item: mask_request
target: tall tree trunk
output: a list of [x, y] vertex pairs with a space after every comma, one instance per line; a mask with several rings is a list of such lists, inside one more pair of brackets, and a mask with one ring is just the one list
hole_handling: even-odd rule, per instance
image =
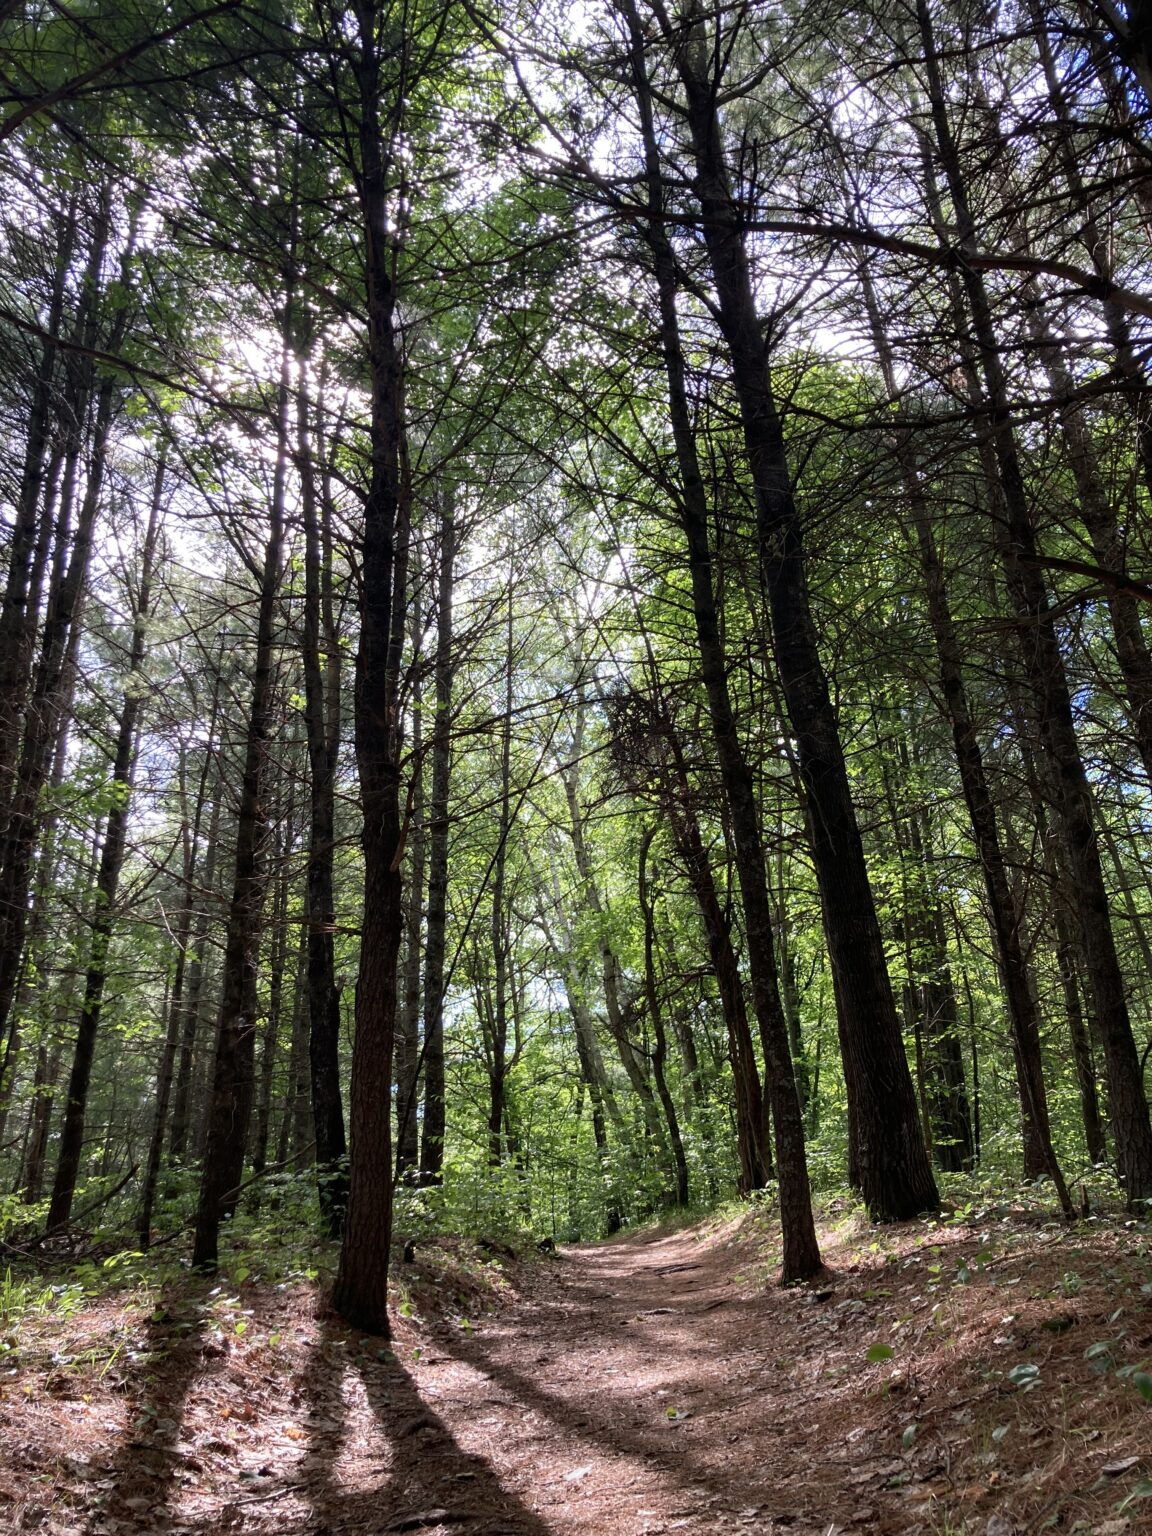
[[428, 811], [428, 884], [423, 991], [424, 1106], [419, 1170], [424, 1181], [438, 1182], [442, 1174], [445, 1127], [445, 1083], [443, 1013], [445, 977], [450, 794], [452, 758], [453, 632], [452, 608], [456, 546], [455, 489], [446, 479], [439, 488], [441, 516], [437, 596], [437, 624], [434, 669], [435, 705], [431, 746], [431, 778]]
[[80, 1167], [89, 1088], [108, 970], [111, 943], [117, 917], [116, 900], [124, 860], [141, 710], [145, 693], [143, 680], [154, 565], [164, 487], [165, 467], [163, 456], [158, 462], [142, 552], [140, 582], [133, 608], [133, 622], [128, 673], [118, 727], [111, 779], [113, 798], [108, 814], [103, 851], [97, 881], [86, 978], [47, 1225], [50, 1232], [68, 1223]]
[[328, 531], [320, 520], [309, 421], [310, 406], [304, 361], [300, 362], [296, 396], [297, 452], [305, 542], [305, 593], [302, 656], [305, 686], [305, 715], [309, 763], [310, 817], [307, 892], [309, 1058], [320, 1208], [330, 1235], [338, 1236], [347, 1199], [346, 1140], [340, 1081], [340, 990], [336, 982], [334, 936], [335, 769], [339, 746], [339, 646], [332, 619], [332, 549]]
[[402, 840], [399, 760], [399, 668], [394, 646], [396, 547], [407, 533], [410, 512], [402, 472], [404, 432], [403, 365], [396, 325], [395, 259], [380, 122], [381, 76], [376, 8], [369, 0], [357, 0], [354, 9], [358, 34], [359, 190], [363, 227], [371, 390], [370, 477], [365, 501], [360, 594], [361, 633], [356, 669], [355, 743], [361, 790], [365, 885], [350, 1102], [351, 1143], [349, 1199], [333, 1303], [352, 1326], [387, 1337], [387, 1281], [392, 1219], [391, 1090], [397, 996], [397, 961], [403, 933]]
[[655, 269], [660, 305], [660, 340], [664, 354], [672, 429], [680, 478], [678, 511], [688, 551], [697, 648], [726, 803], [731, 819], [744, 915], [753, 1001], [766, 1053], [765, 1070], [770, 1091], [780, 1194], [784, 1280], [795, 1280], [817, 1274], [822, 1264], [816, 1237], [807, 1170], [802, 1116], [776, 974], [770, 902], [754, 783], [737, 730], [728, 690], [727, 663], [719, 626], [708, 525], [708, 505], [689, 404], [677, 308], [677, 273], [665, 219], [664, 188], [641, 27], [633, 0], [623, 0], [630, 31], [632, 81], [640, 111], [644, 147], [648, 205], [644, 233]]
[[237, 818], [232, 891], [227, 920], [217, 1032], [192, 1259], [195, 1268], [211, 1272], [217, 1268], [220, 1224], [234, 1213], [241, 1183], [254, 1090], [256, 1017], [261, 921], [266, 885], [264, 849], [267, 833], [266, 787], [274, 668], [276, 607], [281, 577], [288, 470], [290, 461], [291, 341], [294, 300], [294, 249], [287, 253], [281, 369], [276, 411], [277, 455], [269, 514], [269, 529], [261, 572], [251, 690]]
[[[1120, 1177], [1130, 1204], [1152, 1198], [1152, 1130], [1113, 932], [1093, 822], [1093, 801], [1078, 743], [1064, 663], [1041, 569], [1003, 367], [983, 276], [970, 264], [962, 261], [960, 269], [985, 396], [990, 441], [996, 462], [1004, 519], [998, 541], [1005, 582], [1016, 622], [1018, 645], [1039, 730], [1041, 748], [1050, 760], [1061, 836], [1080, 897], [1079, 908], [1095, 1014], [1103, 1045], [1109, 1092], [1109, 1106]], [[961, 256], [976, 250], [975, 226], [951, 126], [927, 0], [916, 0], [937, 149], [954, 211]]]
[[772, 642], [810, 810], [809, 822], [830, 957], [836, 976], [846, 1085], [852, 1108], [856, 1170], [869, 1211], [880, 1219], [902, 1219], [938, 1206], [938, 1194], [921, 1133], [915, 1094], [901, 1035], [835, 713], [818, 650], [808, 588], [801, 527], [793, 493], [780, 414], [773, 394], [766, 337], [756, 306], [742, 227], [743, 215], [731, 187], [710, 60], [714, 57], [701, 7], [693, 0], [676, 59], [685, 94], [705, 243], [717, 298], [717, 320], [726, 344], [756, 499], [760, 561], [772, 623]]
[[[64, 213], [39, 365], [30, 402], [20, 482], [7, 547], [8, 567], [0, 613], [0, 807], [7, 807], [13, 791], [16, 757], [21, 737], [21, 718], [26, 699], [39, 603], [32, 600], [31, 589], [38, 542], [42, 547], [41, 562], [49, 541], [50, 520], [45, 492], [45, 462], [51, 438], [53, 393], [56, 386], [60, 333], [67, 282], [77, 240], [77, 209], [74, 197]], [[99, 207], [82, 295], [89, 299], [96, 289], [109, 235], [109, 210], [106, 196]]]
[[[25, 941], [30, 883], [40, 826], [40, 796], [49, 774], [68, 693], [69, 660], [83, 604], [95, 528], [101, 505], [113, 423], [119, 396], [118, 380], [106, 373], [97, 388], [84, 494], [70, 541], [64, 531], [72, 500], [62, 487], [53, 579], [42, 633], [39, 658], [25, 716], [21, 748], [5, 826], [0, 841], [0, 1034], [5, 1032], [10, 1017]], [[69, 400], [77, 423], [85, 417], [91, 376], [86, 367]], [[127, 329], [130, 307], [126, 302], [118, 312], [107, 346], [117, 350]], [[93, 248], [102, 257], [108, 238], [108, 215], [105, 207]], [[131, 228], [120, 266], [126, 292], [135, 231]], [[100, 261], [94, 253], [85, 286], [94, 289], [98, 281]], [[97, 306], [94, 293], [86, 301], [93, 314]], [[75, 467], [79, 452], [78, 432], [74, 460]], [[88, 344], [94, 344], [93, 319]]]

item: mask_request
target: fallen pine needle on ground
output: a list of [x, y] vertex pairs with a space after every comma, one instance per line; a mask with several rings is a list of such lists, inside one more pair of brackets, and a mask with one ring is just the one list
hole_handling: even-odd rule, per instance
[[227, 1531], [262, 1536], [618, 1536], [879, 1533], [992, 1536], [1052, 1530], [1109, 1536], [1152, 1529], [1152, 1253], [1146, 1228], [1114, 1220], [1067, 1226], [1022, 1213], [880, 1228], [833, 1209], [822, 1235], [829, 1270], [815, 1284], [777, 1287], [767, 1221], [755, 1215], [673, 1231], [654, 1229], [525, 1260], [457, 1239], [422, 1243], [412, 1264], [397, 1265], [395, 1338], [362, 1338], [331, 1315], [317, 1283], [181, 1280], [23, 1310], [9, 1304], [0, 1386], [0, 1529], [54, 1536], [207, 1536]]

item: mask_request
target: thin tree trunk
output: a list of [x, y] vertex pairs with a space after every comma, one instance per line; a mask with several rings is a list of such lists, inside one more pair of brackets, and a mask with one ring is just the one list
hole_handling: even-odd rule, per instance
[[[740, 1194], [764, 1187], [773, 1172], [764, 1094], [748, 1019], [744, 987], [730, 929], [700, 829], [690, 777], [676, 725], [663, 699], [633, 693], [613, 710], [614, 758], [635, 793], [657, 782], [658, 808], [667, 823], [699, 911], [725, 1022], [734, 1093]], [[651, 671], [655, 674], [655, 658], [649, 653]]]
[[133, 623], [128, 673], [121, 710], [111, 776], [113, 799], [108, 814], [103, 851], [96, 886], [96, 904], [92, 922], [86, 981], [70, 1077], [56, 1172], [47, 1222], [49, 1232], [68, 1223], [80, 1167], [89, 1088], [108, 972], [110, 948], [117, 916], [116, 902], [125, 849], [144, 692], [143, 681], [154, 564], [164, 486], [165, 468], [163, 456], [157, 466], [142, 554], [139, 589], [133, 607]]
[[287, 856], [296, 836], [290, 805], [286, 813], [282, 845], [276, 849], [277, 872], [273, 900], [269, 962], [268, 1007], [261, 1047], [260, 1068], [258, 1075], [251, 1157], [253, 1176], [262, 1174], [267, 1166], [272, 1112], [273, 1083], [279, 1046], [288, 940], [288, 908], [290, 896], [290, 874]]
[[[605, 1022], [639, 1106], [649, 1142], [663, 1151], [662, 1120], [647, 1072], [648, 1064], [631, 1039], [628, 1019], [621, 995], [621, 966], [609, 938], [607, 917], [595, 879], [585, 834], [585, 817], [580, 805], [578, 791], [579, 765], [583, 755], [583, 739], [587, 702], [583, 685], [578, 680], [575, 691], [576, 717], [570, 763], [560, 772], [569, 812], [570, 835], [583, 901], [594, 923], [604, 1001]], [[582, 662], [577, 658], [577, 675], [582, 671]]]
[[[211, 909], [216, 897], [215, 883], [224, 787], [218, 749], [213, 740], [215, 713], [219, 700], [219, 678], [217, 674], [213, 704], [213, 723], [206, 748], [199, 795], [204, 796], [210, 767], [216, 767], [216, 781], [203, 865], [202, 896], [197, 903], [192, 935], [192, 956], [188, 967], [187, 1000], [181, 1015], [180, 1039], [168, 1152], [169, 1165], [177, 1165], [185, 1159], [191, 1134], [194, 1067], [198, 1040], [202, 1030], [202, 1010], [204, 980], [212, 920]], [[196, 899], [190, 890], [189, 901]]]
[[[304, 362], [300, 362], [297, 395], [297, 452], [305, 542], [305, 594], [302, 655], [305, 686], [305, 715], [310, 775], [310, 813], [307, 888], [309, 1059], [320, 1207], [330, 1236], [339, 1235], [347, 1199], [346, 1142], [339, 1060], [341, 1009], [335, 967], [334, 930], [335, 767], [339, 748], [339, 673], [339, 645], [331, 621], [332, 548], [318, 514]], [[323, 649], [328, 651], [327, 676]]]
[[500, 796], [497, 829], [497, 843], [492, 862], [490, 932], [493, 966], [493, 1000], [488, 1057], [489, 1089], [488, 1136], [490, 1164], [498, 1167], [502, 1161], [502, 1134], [505, 1115], [508, 1071], [509, 977], [510, 945], [506, 908], [507, 842], [512, 823], [511, 776], [512, 720], [514, 664], [513, 595], [515, 545], [509, 550], [509, 582], [507, 599], [503, 712], [500, 730]]
[[690, 1203], [689, 1172], [677, 1110], [666, 1080], [667, 1042], [655, 963], [655, 932], [654, 899], [650, 885], [648, 857], [655, 829], [649, 827], [642, 836], [639, 854], [638, 877], [638, 894], [644, 926], [644, 960], [645, 990], [649, 1017], [653, 1031], [652, 1067], [658, 1095], [664, 1113], [675, 1172], [675, 1203], [682, 1208]]
[[21, 1181], [23, 1202], [27, 1204], [36, 1204], [41, 1197], [55, 1093], [63, 1061], [63, 1045], [57, 1040], [50, 1049], [42, 1045], [38, 1048], [36, 1069], [33, 1087], [33, 1107]]
[[450, 793], [452, 760], [453, 630], [452, 608], [456, 546], [454, 487], [446, 480], [440, 486], [441, 519], [437, 596], [437, 634], [434, 666], [435, 706], [431, 746], [431, 779], [428, 810], [428, 884], [423, 991], [424, 1106], [420, 1158], [420, 1175], [425, 1182], [438, 1182], [442, 1174], [445, 1128], [445, 1084], [443, 1016], [446, 939]]
[[302, 924], [294, 969], [293, 1002], [287, 1084], [277, 1142], [276, 1161], [283, 1166], [291, 1157], [294, 1165], [298, 1165], [305, 1152], [312, 1145], [310, 1083], [308, 1056], [307, 982], [308, 936], [306, 926]]
[[[426, 889], [426, 813], [424, 787], [423, 684], [420, 667], [415, 664], [411, 700], [411, 751], [412, 771], [408, 825], [409, 881], [406, 914], [402, 1001], [398, 1014], [395, 1064], [397, 1128], [396, 1153], [396, 1182], [409, 1179], [419, 1164], [419, 1130], [417, 1108], [421, 1062], [420, 1034], [422, 946]], [[424, 628], [420, 602], [414, 596], [410, 639], [415, 653]]]
[[[260, 586], [254, 661], [236, 831], [232, 892], [227, 921], [219, 1012], [192, 1260], [195, 1268], [211, 1272], [217, 1268], [220, 1224], [235, 1211], [242, 1177], [254, 1091], [256, 1016], [261, 921], [266, 885], [263, 848], [267, 832], [266, 788], [274, 667], [276, 605], [281, 578], [290, 435], [291, 367], [289, 344], [294, 295], [290, 282], [284, 305], [284, 335], [277, 405], [277, 455]], [[294, 253], [288, 252], [287, 271], [293, 271]]]
[[199, 862], [199, 846], [209, 768], [212, 758], [211, 744], [216, 730], [218, 693], [215, 688], [208, 732], [209, 742], [199, 776], [196, 799], [190, 823], [188, 818], [186, 750], [181, 747], [178, 777], [181, 807], [183, 811], [182, 837], [184, 846], [183, 897], [176, 935], [176, 956], [167, 1012], [167, 1028], [157, 1075], [155, 1111], [142, 1189], [138, 1233], [141, 1248], [146, 1250], [150, 1243], [154, 1208], [163, 1156], [163, 1151], [184, 1019], [184, 997], [196, 902], [195, 883]]

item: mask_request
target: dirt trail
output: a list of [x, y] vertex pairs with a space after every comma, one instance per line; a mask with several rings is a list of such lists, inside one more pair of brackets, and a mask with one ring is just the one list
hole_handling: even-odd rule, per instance
[[[965, 1230], [908, 1227], [856, 1248], [859, 1229], [824, 1249], [836, 1265], [819, 1283], [784, 1291], [771, 1283], [761, 1247], [737, 1227], [566, 1249], [509, 1308], [473, 1328], [439, 1324], [415, 1368], [422, 1396], [463, 1451], [494, 1474], [486, 1493], [509, 1498], [503, 1507], [439, 1495], [445, 1519], [424, 1529], [494, 1536], [718, 1536], [751, 1531], [767, 1536], [917, 1536], [1006, 1536], [1058, 1527], [1103, 1535], [1152, 1528], [1152, 1518], [1115, 1512], [1133, 1479], [1149, 1469], [1146, 1417], [1130, 1391], [1122, 1402], [1084, 1359], [1084, 1344], [1114, 1322], [1118, 1268], [1080, 1279], [1076, 1307], [1067, 1305], [1068, 1247], [1061, 1233], [1011, 1232], [1003, 1245]], [[1019, 1360], [1042, 1360], [1046, 1392], [1021, 1393], [1006, 1376]], [[1139, 1265], [1126, 1278], [1136, 1296]], [[1115, 1253], [1088, 1251], [1097, 1265]], [[1019, 1285], [1029, 1278], [1027, 1314]]]
[[[451, 1265], [422, 1264], [390, 1349], [350, 1332], [321, 1310], [308, 1287], [246, 1287], [238, 1294], [188, 1281], [161, 1310], [105, 1300], [74, 1321], [74, 1337], [44, 1320], [41, 1345], [0, 1388], [0, 1528], [52, 1536], [385, 1536], [406, 1531], [438, 1536], [720, 1536], [750, 1531], [769, 1536], [959, 1536], [1016, 1536], [1051, 1529], [1101, 1533], [1152, 1530], [1139, 1490], [1150, 1471], [1147, 1406], [1114, 1368], [1145, 1359], [1152, 1342], [1147, 1245], [1125, 1233], [1008, 1228], [992, 1234], [922, 1225], [876, 1234], [859, 1222], [825, 1242], [836, 1268], [817, 1285], [784, 1291], [771, 1284], [763, 1247], [739, 1226], [564, 1249], [555, 1260], [513, 1265], [505, 1282]], [[1020, 1391], [1010, 1372], [1021, 1361], [1037, 1367], [1036, 1391]], [[1112, 1341], [1106, 1371], [1091, 1351], [1106, 1334]], [[80, 1346], [103, 1334], [86, 1368]]]
[[[427, 1386], [460, 1421], [463, 1440], [499, 1465], [502, 1477], [557, 1536], [652, 1536], [667, 1529], [703, 1534], [771, 1527], [777, 1515], [792, 1532], [807, 1531], [809, 1467], [789, 1464], [785, 1400], [792, 1392], [787, 1363], [764, 1360], [761, 1340], [750, 1336], [749, 1325], [764, 1310], [761, 1288], [734, 1282], [734, 1254], [721, 1245], [683, 1234], [565, 1251], [550, 1271], [546, 1294], [455, 1345]], [[469, 1424], [468, 1406], [480, 1400], [484, 1410]]]

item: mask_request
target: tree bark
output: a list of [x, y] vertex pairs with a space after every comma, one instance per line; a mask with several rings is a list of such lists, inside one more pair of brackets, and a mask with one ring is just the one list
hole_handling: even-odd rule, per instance
[[147, 630], [166, 465], [162, 456], [157, 466], [142, 553], [139, 587], [134, 605], [128, 672], [120, 715], [111, 775], [112, 801], [108, 814], [102, 856], [97, 878], [95, 908], [92, 921], [86, 981], [68, 1089], [56, 1171], [47, 1221], [49, 1233], [68, 1223], [80, 1167], [89, 1089], [107, 976], [112, 937], [117, 916], [116, 902], [125, 849], [144, 689], [143, 670], [147, 653]]
[[376, 6], [368, 0], [355, 3], [359, 129], [359, 191], [363, 230], [371, 391], [370, 474], [365, 500], [360, 593], [360, 634], [355, 687], [355, 745], [361, 792], [365, 884], [350, 1101], [350, 1180], [348, 1205], [333, 1304], [345, 1321], [369, 1333], [388, 1336], [387, 1283], [392, 1220], [391, 1084], [397, 999], [397, 965], [404, 924], [401, 864], [403, 846], [400, 798], [398, 679], [393, 643], [396, 542], [405, 537], [410, 513], [401, 472], [405, 426], [402, 395], [403, 367], [397, 328], [393, 238], [389, 233], [388, 185], [379, 115], [382, 88]]
[[726, 659], [719, 626], [708, 525], [708, 500], [699, 460], [689, 404], [677, 308], [677, 273], [664, 213], [664, 188], [640, 23], [633, 0], [622, 0], [630, 31], [632, 84], [640, 111], [644, 147], [648, 205], [643, 233], [651, 253], [659, 297], [660, 330], [679, 478], [679, 515], [688, 553], [697, 648], [725, 799], [731, 819], [744, 915], [753, 1001], [767, 1055], [765, 1065], [771, 1101], [780, 1194], [784, 1281], [806, 1278], [818, 1272], [822, 1264], [816, 1237], [805, 1155], [803, 1122], [776, 973], [770, 903], [754, 782], [739, 739], [728, 690]]
[[424, 1101], [419, 1173], [425, 1182], [438, 1182], [442, 1175], [445, 1127], [445, 1083], [443, 1013], [445, 974], [453, 703], [453, 622], [452, 609], [456, 547], [455, 489], [447, 479], [440, 485], [441, 514], [437, 596], [437, 623], [434, 668], [435, 708], [431, 745], [431, 779], [428, 808], [428, 883], [423, 990]]
[[305, 718], [309, 765], [310, 816], [306, 892], [307, 920], [307, 979], [310, 1075], [320, 1209], [330, 1236], [339, 1236], [347, 1199], [346, 1140], [340, 1073], [340, 989], [336, 981], [334, 935], [335, 768], [339, 747], [339, 645], [332, 621], [332, 549], [320, 518], [309, 421], [310, 405], [304, 361], [299, 362], [296, 397], [297, 453], [305, 544], [304, 559], [305, 581], [302, 657], [305, 687]]
[[810, 810], [812, 844], [830, 957], [836, 975], [846, 1087], [851, 1101], [856, 1170], [864, 1198], [874, 1218], [900, 1220], [938, 1207], [938, 1193], [922, 1138], [914, 1088], [904, 1048], [835, 715], [819, 653], [809, 597], [802, 534], [789, 472], [781, 417], [773, 394], [765, 334], [756, 306], [742, 228], [742, 215], [730, 185], [703, 9], [693, 0], [675, 58], [685, 93], [704, 238], [717, 299], [717, 321], [726, 344], [756, 500], [761, 567], [772, 624], [772, 642]]
[[277, 454], [260, 585], [251, 689], [237, 819], [232, 891], [228, 914], [204, 1158], [196, 1216], [192, 1261], [195, 1268], [212, 1273], [218, 1265], [220, 1224], [234, 1213], [242, 1177], [254, 1091], [257, 994], [261, 922], [266, 886], [264, 848], [267, 832], [266, 794], [276, 640], [275, 621], [282, 566], [287, 480], [290, 457], [289, 417], [291, 394], [290, 350], [294, 253], [288, 253], [281, 368], [276, 410]]

